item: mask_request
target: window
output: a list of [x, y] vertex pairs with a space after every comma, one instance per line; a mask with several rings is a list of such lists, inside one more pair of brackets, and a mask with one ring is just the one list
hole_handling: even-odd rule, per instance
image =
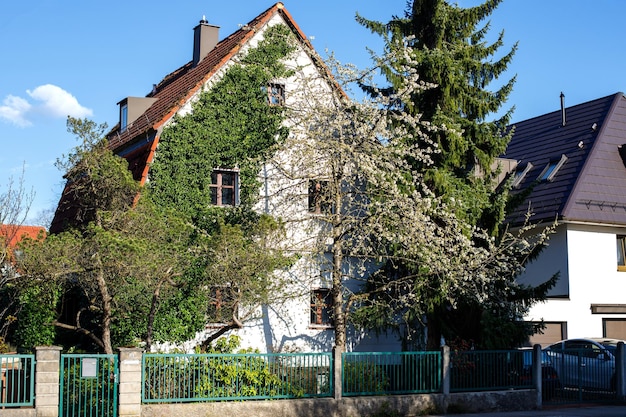
[[128, 106], [127, 104], [123, 104], [120, 108], [120, 129], [122, 133], [126, 130], [128, 123]]
[[618, 271], [622, 271], [626, 272], [626, 236], [622, 235], [617, 235], [617, 241], [616, 239], [617, 247], [617, 267]]
[[285, 101], [285, 88], [283, 84], [274, 83], [270, 83], [267, 88], [268, 100], [268, 104], [276, 106], [283, 106]]
[[524, 168], [523, 170], [516, 170], [512, 185], [513, 188], [518, 188], [521, 184], [525, 177], [528, 173], [533, 167], [532, 163], [528, 162]]
[[238, 171], [234, 170], [216, 170], [211, 173], [211, 204], [218, 206], [234, 206], [238, 204]]
[[237, 315], [237, 290], [229, 285], [225, 285], [221, 286], [215, 286], [210, 289], [209, 298], [209, 305], [207, 313], [208, 319], [211, 323], [230, 323], [233, 319], [233, 315]]
[[563, 154], [560, 160], [551, 160], [541, 173], [538, 178], [539, 181], [552, 181], [558, 171], [567, 160], [567, 156]]
[[329, 185], [328, 181], [318, 180], [310, 180], [308, 190], [308, 206], [309, 212], [316, 214], [326, 214], [330, 213], [332, 207], [328, 190], [329, 190]]
[[332, 301], [330, 289], [326, 288], [313, 289], [311, 293], [311, 312], [310, 321], [311, 325], [320, 326], [332, 326]]

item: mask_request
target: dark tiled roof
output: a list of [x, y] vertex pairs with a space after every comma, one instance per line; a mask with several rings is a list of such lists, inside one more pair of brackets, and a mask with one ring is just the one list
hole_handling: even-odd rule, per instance
[[[518, 160], [518, 170], [523, 169], [529, 161], [533, 167], [525, 176], [518, 189], [522, 190], [536, 183], [529, 197], [511, 213], [508, 220], [515, 224], [521, 224], [529, 207], [533, 215], [532, 222], [552, 221], [556, 218], [562, 219], [564, 209], [587, 160], [611, 111], [614, 102], [623, 95], [620, 93], [581, 104], [565, 108], [566, 124], [562, 126], [562, 113], [560, 109], [554, 112], [523, 121], [514, 124], [514, 135], [503, 158]], [[545, 167], [552, 161], [559, 161], [564, 154], [568, 158], [551, 181], [536, 182]]]

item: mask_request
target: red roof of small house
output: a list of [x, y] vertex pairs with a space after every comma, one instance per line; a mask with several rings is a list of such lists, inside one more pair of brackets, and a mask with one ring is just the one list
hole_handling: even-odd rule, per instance
[[20, 241], [26, 238], [35, 239], [40, 239], [45, 238], [46, 232], [45, 228], [38, 226], [10, 225], [12, 224], [0, 224], [0, 241], [3, 245], [3, 248], [14, 249]]

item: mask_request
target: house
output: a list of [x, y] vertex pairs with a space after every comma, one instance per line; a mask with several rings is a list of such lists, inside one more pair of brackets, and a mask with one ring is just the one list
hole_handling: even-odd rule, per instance
[[527, 267], [519, 282], [535, 285], [545, 281], [556, 272], [560, 272], [560, 278], [545, 302], [532, 307], [527, 317], [530, 321], [544, 320], [546, 327], [543, 333], [534, 336], [530, 342], [544, 345], [565, 338], [602, 336], [626, 340], [626, 98], [622, 92], [566, 108], [561, 95], [561, 109], [556, 111], [514, 124], [514, 135], [503, 157], [516, 162], [513, 181], [513, 193], [533, 187], [527, 198], [508, 218], [514, 224], [521, 224], [527, 211], [532, 211], [531, 223], [548, 225], [558, 220], [558, 226], [544, 251]]
[[0, 243], [3, 251], [1, 260], [6, 261], [11, 261], [12, 254], [12, 250], [15, 249], [18, 243], [26, 238], [34, 239], [38, 239], [41, 237], [45, 237], [45, 228], [37, 226], [6, 224], [0, 224]]
[[[331, 74], [282, 3], [276, 3], [230, 35], [220, 39], [218, 27], [208, 23], [204, 17], [194, 29], [193, 46], [191, 60], [156, 83], [145, 97], [125, 97], [119, 103], [119, 121], [107, 137], [109, 146], [116, 154], [125, 158], [135, 179], [143, 184], [151, 180], [155, 183], [154, 164], [163, 153], [164, 130], [176, 125], [179, 116], [191, 114], [195, 103], [221, 79], [229, 68], [241, 61], [247, 52], [261, 41], [270, 28], [283, 24], [292, 33], [297, 45], [295, 54], [287, 59], [287, 67], [298, 70], [296, 74], [273, 81], [268, 85], [255, 87], [267, 92], [267, 106], [284, 106], [302, 98], [302, 92], [308, 89], [316, 89], [323, 95], [343, 94], [334, 81]], [[329, 288], [322, 269], [323, 259], [306, 259], [302, 258], [289, 272], [297, 281], [299, 295], [279, 305], [263, 306], [257, 319], [235, 331], [242, 337], [244, 347], [252, 347], [264, 351], [329, 351], [333, 344], [333, 327], [330, 319]], [[214, 166], [206, 193], [210, 193], [210, 203], [214, 206], [237, 206], [240, 202], [241, 173], [238, 166]], [[273, 199], [286, 181], [281, 168], [268, 163], [257, 176], [263, 185], [259, 191], [263, 195], [257, 209], [278, 216], [285, 216], [285, 204]], [[290, 201], [293, 214], [302, 218], [314, 216], [323, 210], [319, 198], [321, 182], [306, 180], [301, 199], [280, 198]], [[348, 350], [398, 350], [399, 344], [394, 341], [353, 332]], [[63, 229], [64, 215], [72, 212], [72, 200], [62, 198], [50, 230], [55, 232]], [[290, 240], [300, 242], [308, 240], [304, 228], [290, 229]], [[290, 149], [282, 149], [274, 161], [290, 161]], [[185, 346], [189, 350], [205, 337], [199, 333], [198, 338]], [[214, 331], [209, 323], [206, 332]]]

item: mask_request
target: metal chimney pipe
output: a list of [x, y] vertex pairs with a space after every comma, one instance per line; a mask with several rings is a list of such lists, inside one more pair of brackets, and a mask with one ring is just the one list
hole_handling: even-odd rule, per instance
[[562, 124], [563, 128], [566, 124], [566, 114], [564, 102], [564, 96], [563, 92], [561, 92], [560, 97], [561, 106]]

